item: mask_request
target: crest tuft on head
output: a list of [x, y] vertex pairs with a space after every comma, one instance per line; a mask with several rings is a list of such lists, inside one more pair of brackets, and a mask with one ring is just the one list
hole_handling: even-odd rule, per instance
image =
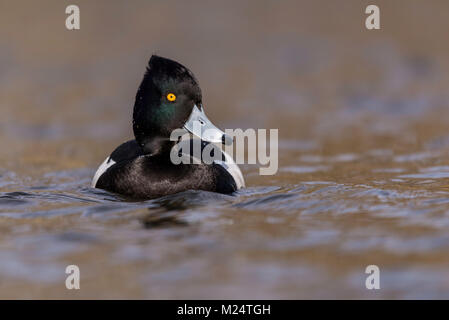
[[173, 60], [162, 57], [156, 55], [152, 55], [149, 61], [146, 71], [146, 75], [152, 75], [153, 77], [162, 78], [188, 79], [198, 86], [198, 81], [192, 72], [187, 68], [181, 64]]

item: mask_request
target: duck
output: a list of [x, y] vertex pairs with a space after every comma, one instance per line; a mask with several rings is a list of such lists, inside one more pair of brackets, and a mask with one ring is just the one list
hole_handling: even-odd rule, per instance
[[[134, 139], [125, 142], [117, 147], [98, 168], [92, 180], [92, 187], [104, 190], [131, 198], [146, 199], [153, 199], [190, 190], [200, 190], [225, 194], [231, 194], [245, 187], [245, 181], [239, 168], [228, 153], [218, 149], [219, 154], [212, 163], [196, 162], [175, 164], [170, 157], [173, 148], [181, 143], [170, 138], [172, 131], [182, 129], [201, 142], [202, 151], [208, 144], [223, 144], [231, 138], [214, 125], [206, 116], [202, 100], [202, 93], [198, 80], [188, 68], [173, 60], [152, 54], [135, 97], [132, 120]], [[200, 123], [200, 131], [194, 129], [196, 120]], [[201, 135], [206, 128], [213, 134]]]

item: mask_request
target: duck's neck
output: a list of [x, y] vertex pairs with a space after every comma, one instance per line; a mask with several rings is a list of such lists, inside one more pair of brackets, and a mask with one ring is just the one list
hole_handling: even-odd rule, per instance
[[142, 148], [144, 154], [149, 156], [160, 157], [165, 157], [163, 156], [169, 157], [172, 148], [175, 144], [175, 142], [170, 140], [166, 138], [156, 137], [154, 137], [139, 143], [139, 144]]

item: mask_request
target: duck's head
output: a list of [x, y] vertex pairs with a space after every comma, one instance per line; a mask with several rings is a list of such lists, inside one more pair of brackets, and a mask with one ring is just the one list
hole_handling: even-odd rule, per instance
[[[137, 92], [133, 115], [133, 129], [136, 140], [142, 148], [145, 154], [155, 155], [168, 151], [174, 143], [169, 139], [173, 130], [183, 128], [196, 135], [200, 135], [207, 129], [207, 137], [201, 135], [203, 140], [211, 142], [224, 142], [227, 137], [209, 121], [204, 112], [201, 90], [197, 80], [191, 71], [179, 63], [169, 59], [153, 55], [150, 60], [146, 72]], [[196, 120], [200, 127], [200, 132], [196, 129], [194, 133], [193, 127]]]

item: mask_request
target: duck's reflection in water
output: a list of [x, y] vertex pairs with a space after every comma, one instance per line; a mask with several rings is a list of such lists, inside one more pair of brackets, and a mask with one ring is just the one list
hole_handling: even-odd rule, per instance
[[211, 192], [194, 190], [190, 190], [188, 191], [166, 196], [153, 200], [152, 204], [157, 206], [150, 206], [148, 214], [141, 218], [141, 222], [145, 228], [156, 228], [179, 227], [191, 225], [184, 217], [184, 212], [187, 210], [206, 206], [212, 203], [215, 205], [219, 204], [231, 203], [236, 197]]

